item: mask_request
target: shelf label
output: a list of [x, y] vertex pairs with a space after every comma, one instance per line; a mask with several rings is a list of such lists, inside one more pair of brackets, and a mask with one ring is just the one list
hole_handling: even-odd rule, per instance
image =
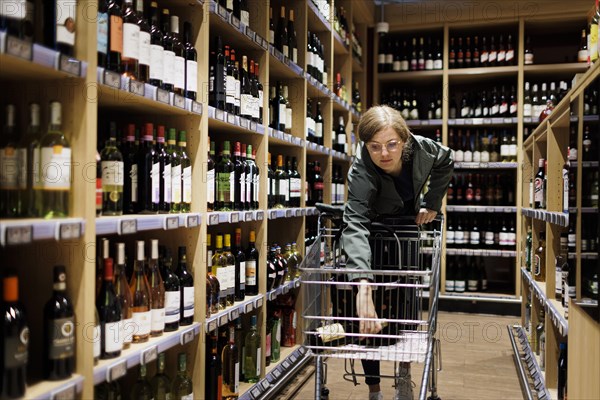
[[167, 91], [163, 89], [157, 88], [157, 101], [162, 103], [165, 104], [170, 105], [170, 93]]
[[225, 121], [225, 114], [224, 110], [219, 109], [215, 109], [215, 119], [222, 121]]
[[294, 283], [294, 287], [297, 288], [299, 288], [301, 284], [300, 280], [301, 279], [297, 278]]
[[230, 311], [232, 312], [229, 313], [229, 317], [232, 321], [238, 318], [239, 316], [239, 308], [236, 308]]
[[229, 222], [233, 224], [238, 223], [240, 218], [239, 217], [239, 212], [231, 212], [229, 216]]
[[70, 223], [61, 223], [59, 226], [59, 231], [58, 240], [67, 240], [76, 239], [81, 236], [81, 222], [72, 222]]
[[7, 34], [6, 43], [6, 53], [16, 57], [22, 58], [28, 60], [32, 60], [33, 52], [33, 44]]
[[211, 225], [218, 225], [219, 223], [219, 217], [218, 213], [213, 213], [209, 215], [209, 219], [208, 224]]
[[249, 222], [253, 220], [253, 215], [255, 214], [251, 211], [248, 211], [244, 213], [244, 220], [245, 222]]
[[237, 125], [236, 122], [235, 115], [231, 113], [227, 113], [227, 123]]
[[256, 308], [259, 308], [263, 306], [263, 298], [261, 297], [256, 300]]
[[279, 368], [275, 368], [272, 372], [272, 373], [276, 380], [280, 378], [281, 374], [281, 370], [280, 372]]
[[173, 104], [174, 106], [185, 110], [185, 99], [184, 97], [177, 94], [174, 94], [173, 100]]
[[229, 322], [227, 313], [219, 317], [219, 326], [222, 326], [228, 323]]
[[33, 228], [30, 224], [26, 226], [19, 226], [7, 227], [5, 232], [6, 234], [6, 245], [12, 245], [27, 244], [32, 242], [33, 236]]
[[254, 387], [251, 392], [252, 396], [256, 399], [259, 399], [261, 394], [262, 394], [261, 388], [257, 387]]
[[180, 343], [182, 346], [187, 344], [193, 341], [195, 337], [195, 328], [192, 327], [180, 333]]
[[295, 353], [292, 353], [289, 358], [290, 358], [291, 363], [294, 364], [295, 364], [297, 360], [297, 355], [296, 357]]
[[289, 218], [293, 216], [293, 211], [295, 210], [289, 209], [287, 210], [285, 210], [285, 214], [286, 218]]
[[71, 74], [75, 76], [80, 76], [81, 72], [81, 63], [80, 61], [61, 54], [59, 57], [59, 70], [63, 72]]
[[75, 398], [76, 396], [76, 386], [74, 383], [59, 389], [55, 391], [50, 394], [50, 399], [53, 400], [70, 400]]
[[107, 368], [107, 372], [106, 379], [108, 382], [112, 382], [120, 378], [125, 375], [126, 375], [127, 371], [127, 361], [128, 360], [124, 359], [111, 365]]
[[173, 217], [166, 217], [165, 220], [164, 229], [167, 230], [178, 229], [179, 227], [179, 217], [175, 216], [171, 216]]
[[269, 219], [276, 219], [277, 217], [277, 211], [275, 210], [270, 210], [269, 213]]
[[300, 217], [303, 216], [304, 210], [300, 208], [297, 208], [293, 211], [295, 211], [295, 215], [296, 217]]
[[258, 221], [262, 221], [264, 218], [264, 211], [257, 211], [256, 214], [256, 220]]
[[121, 77], [118, 73], [112, 71], [106, 70], [104, 72], [104, 84], [108, 86], [117, 89], [120, 89]]
[[199, 216], [197, 215], [188, 215], [186, 219], [186, 227], [189, 228], [193, 228], [198, 226], [199, 224]]
[[217, 328], [217, 323], [216, 319], [209, 322], [208, 321], [207, 328], [207, 332], [211, 332], [216, 330]]
[[245, 313], [248, 313], [253, 310], [253, 304], [254, 303], [250, 302], [245, 305]]
[[192, 101], [191, 106], [191, 112], [197, 114], [201, 115], [203, 110], [202, 109], [202, 104], [195, 101]]
[[249, 120], [248, 120], [245, 118], [240, 117], [239, 122], [239, 126], [243, 127], [241, 128], [249, 129]]
[[126, 219], [120, 221], [119, 228], [120, 228], [118, 234], [121, 235], [129, 234], [133, 234], [137, 233], [137, 220], [135, 219]]
[[140, 355], [140, 364], [145, 365], [147, 365], [152, 362], [156, 360], [158, 356], [158, 347], [155, 345], [151, 347], [142, 351]]
[[228, 12], [225, 8], [220, 5], [217, 5], [217, 14], [226, 21], [228, 20]]
[[255, 40], [256, 35], [254, 31], [248, 26], [246, 26], [245, 31], [245, 35], [251, 40]]
[[240, 20], [232, 14], [230, 14], [230, 24], [234, 26], [235, 28], [239, 30], [240, 28]]
[[144, 97], [145, 95], [145, 84], [142, 82], [134, 80], [130, 80], [129, 91], [131, 93]]
[[286, 294], [288, 293], [290, 288], [289, 284], [287, 285], [282, 287], [282, 294]]
[[266, 380], [264, 380], [263, 382], [262, 380], [261, 386], [262, 386], [264, 390], [266, 390], [270, 387], [270, 383]]
[[282, 362], [282, 366], [284, 369], [285, 370], [289, 369], [290, 365], [289, 361], [287, 359]]

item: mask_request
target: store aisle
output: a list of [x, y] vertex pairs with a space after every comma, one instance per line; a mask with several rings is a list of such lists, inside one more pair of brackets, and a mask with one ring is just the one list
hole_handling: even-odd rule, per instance
[[[518, 318], [484, 315], [440, 312], [438, 332], [442, 341], [443, 370], [439, 375], [439, 395], [443, 400], [488, 398], [509, 400], [522, 398], [521, 391], [513, 360], [511, 347], [506, 326], [518, 322]], [[330, 389], [330, 400], [367, 399], [367, 387], [362, 383], [354, 388], [352, 383], [343, 380], [344, 360], [329, 360], [328, 388]], [[314, 377], [311, 377], [292, 399], [297, 400], [308, 400], [314, 398]], [[392, 380], [382, 380], [385, 399], [393, 399]], [[413, 380], [420, 381], [421, 366], [417, 365], [413, 370]], [[281, 398], [289, 398], [282, 394]]]

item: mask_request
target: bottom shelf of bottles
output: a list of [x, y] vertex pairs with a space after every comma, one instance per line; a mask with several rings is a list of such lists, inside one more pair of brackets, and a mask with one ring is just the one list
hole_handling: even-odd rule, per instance
[[27, 387], [24, 398], [31, 399], [50, 399], [75, 398], [78, 393], [81, 393], [83, 387], [84, 377], [80, 375], [73, 375], [67, 379], [56, 381], [49, 381], [45, 380]]

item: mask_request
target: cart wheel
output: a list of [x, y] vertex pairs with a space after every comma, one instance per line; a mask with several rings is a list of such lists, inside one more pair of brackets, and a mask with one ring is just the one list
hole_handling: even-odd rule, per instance
[[328, 400], [329, 398], [329, 389], [327, 387], [323, 387], [321, 391], [321, 400]]

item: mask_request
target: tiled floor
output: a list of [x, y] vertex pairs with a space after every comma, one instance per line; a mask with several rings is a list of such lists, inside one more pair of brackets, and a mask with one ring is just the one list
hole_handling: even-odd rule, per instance
[[[497, 399], [510, 400], [523, 398], [514, 363], [507, 328], [508, 324], [518, 323], [518, 318], [481, 315], [440, 312], [439, 317], [438, 330], [442, 345], [442, 355], [443, 371], [438, 374], [438, 394], [443, 400], [466, 399]], [[356, 386], [342, 379], [345, 361], [329, 359], [328, 364], [328, 387], [330, 391], [329, 400], [368, 399], [368, 389], [364, 383]], [[314, 377], [311, 377], [295, 395], [294, 400], [308, 400], [314, 398]], [[383, 380], [382, 385], [385, 400], [393, 399], [392, 380]], [[412, 376], [418, 387], [421, 377], [422, 365], [413, 365]], [[280, 399], [289, 398], [289, 394], [281, 393]], [[391, 370], [391, 363], [385, 363], [386, 369]], [[418, 388], [415, 392], [415, 398], [418, 398]]]

